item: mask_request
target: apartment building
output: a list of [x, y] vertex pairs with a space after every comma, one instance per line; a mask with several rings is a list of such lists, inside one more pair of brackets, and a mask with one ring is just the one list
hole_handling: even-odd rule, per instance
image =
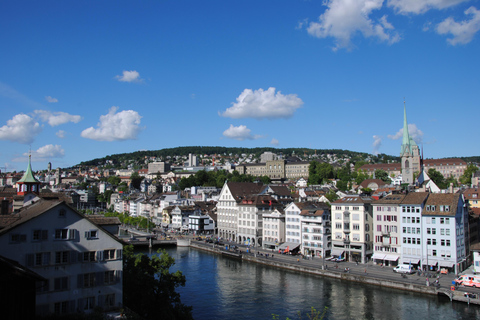
[[42, 283], [38, 283], [36, 294], [36, 316], [52, 314], [63, 315], [80, 311], [90, 313], [96, 307], [108, 310], [121, 308], [123, 299], [122, 282], [122, 243], [108, 232], [82, 215], [62, 201], [54, 200], [38, 200], [33, 204], [20, 210], [18, 214], [2, 216], [0, 220], [0, 248], [1, 255], [9, 259], [16, 261], [47, 280]]
[[372, 203], [373, 215], [374, 248], [372, 258], [375, 263], [390, 266], [396, 266], [398, 263], [401, 256], [401, 207], [400, 205], [406, 196], [403, 194], [391, 194]]
[[373, 230], [372, 199], [373, 198], [361, 195], [348, 195], [343, 198], [339, 199], [332, 203], [331, 212], [332, 210], [332, 249], [331, 254], [334, 256], [341, 256], [350, 261], [356, 261], [360, 263], [366, 263], [371, 257], [373, 253]]
[[302, 251], [305, 256], [323, 258], [330, 256], [332, 243], [331, 240], [331, 221], [330, 208], [327, 204], [318, 202], [316, 203], [297, 203], [297, 207], [301, 210], [300, 214], [301, 224]]

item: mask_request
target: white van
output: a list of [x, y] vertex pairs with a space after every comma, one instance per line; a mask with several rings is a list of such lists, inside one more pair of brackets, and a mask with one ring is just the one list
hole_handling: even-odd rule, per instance
[[394, 268], [393, 269], [394, 272], [401, 273], [406, 273], [411, 274], [415, 272], [413, 269], [413, 267], [411, 265], [401, 264], [399, 265], [398, 265]]

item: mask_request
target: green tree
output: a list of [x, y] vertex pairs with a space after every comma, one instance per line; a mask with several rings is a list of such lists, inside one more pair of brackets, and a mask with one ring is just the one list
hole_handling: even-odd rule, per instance
[[433, 182], [441, 189], [446, 189], [447, 186], [446, 181], [444, 177], [440, 172], [433, 168], [430, 168], [428, 171], [428, 175]]
[[338, 196], [333, 190], [329, 190], [328, 193], [326, 193], [325, 197], [331, 202], [332, 202], [336, 201], [339, 197]]
[[138, 172], [134, 172], [130, 177], [131, 183], [131, 187], [135, 188], [136, 189], [140, 189], [140, 186], [141, 182], [144, 178], [139, 175]]
[[109, 176], [107, 180], [107, 182], [114, 186], [118, 186], [121, 182], [121, 178], [117, 176]]
[[376, 179], [380, 179], [385, 182], [387, 183], [391, 182], [391, 180], [388, 175], [388, 173], [384, 170], [380, 169], [376, 169], [378, 170], [375, 170], [375, 177]]
[[471, 182], [472, 174], [479, 170], [479, 168], [473, 164], [469, 164], [464, 172], [464, 173], [459, 179], [461, 183], [467, 185], [471, 185]]
[[192, 308], [183, 304], [180, 298], [180, 294], [176, 292], [176, 288], [180, 286], [184, 286], [186, 282], [185, 276], [179, 271], [172, 273], [170, 269], [176, 261], [163, 250], [157, 251], [157, 254], [150, 257], [142, 253], [136, 254], [133, 253], [133, 246], [124, 246], [123, 262], [124, 266], [123, 268], [124, 282], [123, 286], [124, 298], [124, 305], [132, 310], [141, 317], [145, 319], [160, 319], [164, 320], [173, 319], [193, 319], [191, 312]]

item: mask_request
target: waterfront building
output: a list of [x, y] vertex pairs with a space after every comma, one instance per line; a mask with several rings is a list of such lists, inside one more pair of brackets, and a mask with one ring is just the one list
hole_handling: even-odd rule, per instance
[[423, 252], [422, 242], [423, 243], [425, 239], [423, 232], [423, 223], [422, 212], [429, 194], [426, 192], [411, 192], [406, 195], [401, 204], [401, 213], [400, 211], [401, 221], [400, 227], [401, 235], [401, 263], [411, 265], [415, 267], [421, 266], [422, 258], [427, 256]]
[[237, 205], [238, 211], [238, 218], [237, 242], [243, 244], [259, 247], [263, 246], [263, 214], [272, 213], [277, 208], [282, 208], [283, 206], [275, 199], [269, 195], [261, 194], [263, 195], [245, 195]]
[[422, 259], [422, 267], [437, 270], [441, 268], [448, 268], [457, 274], [465, 269], [467, 265], [466, 259], [469, 254], [468, 221], [468, 214], [462, 194], [432, 194], [428, 195], [422, 215], [423, 236], [425, 240], [422, 245], [423, 252]]
[[288, 247], [290, 251], [295, 250], [301, 246], [301, 218], [300, 216], [301, 210], [298, 205], [298, 203], [290, 203], [285, 209], [285, 228], [286, 240], [285, 244], [281, 248], [283, 249]]
[[121, 308], [123, 299], [122, 286], [122, 243], [102, 228], [62, 201], [37, 199], [34, 203], [24, 208], [14, 215], [0, 216], [0, 248], [2, 256], [17, 262], [31, 270], [47, 280], [37, 284], [36, 299], [36, 316], [52, 314], [63, 315], [80, 311], [90, 313], [96, 306], [106, 310]]
[[277, 250], [279, 245], [285, 242], [285, 214], [283, 208], [277, 207], [273, 212], [269, 212], [263, 213], [263, 249], [273, 249]]
[[213, 234], [215, 230], [215, 224], [214, 220], [207, 215], [201, 212], [200, 208], [188, 216], [188, 225], [189, 231], [192, 231], [195, 235], [204, 234]]
[[332, 249], [331, 254], [335, 256], [342, 256], [348, 261], [357, 261], [361, 263], [366, 263], [371, 257], [373, 253], [373, 233], [372, 198], [367, 196], [359, 195], [348, 195], [343, 198], [339, 199], [332, 203], [331, 212], [332, 210]]
[[246, 196], [260, 194], [264, 188], [263, 184], [243, 182], [225, 182], [225, 183], [221, 190], [217, 204], [217, 217], [218, 235], [222, 238], [237, 242], [238, 238], [238, 203]]
[[330, 256], [331, 250], [331, 218], [329, 205], [322, 203], [298, 203], [297, 205], [301, 210], [300, 216], [301, 220], [301, 225], [302, 251], [305, 256], [324, 258]]
[[406, 196], [403, 194], [391, 194], [372, 203], [373, 213], [373, 223], [374, 247], [372, 259], [377, 263], [390, 266], [396, 266], [401, 255], [401, 207], [400, 205]]

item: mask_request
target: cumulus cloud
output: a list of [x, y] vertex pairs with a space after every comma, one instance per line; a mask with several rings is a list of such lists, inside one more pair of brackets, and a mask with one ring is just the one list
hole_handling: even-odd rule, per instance
[[322, 38], [331, 37], [335, 39], [336, 45], [333, 49], [335, 51], [341, 48], [351, 48], [351, 39], [355, 34], [360, 33], [365, 37], [372, 37], [391, 44], [399, 41], [400, 37], [391, 24], [387, 20], [387, 15], [382, 16], [377, 22], [369, 18], [373, 11], [381, 9], [383, 4], [383, 0], [325, 0], [324, 5], [328, 7], [325, 11], [319, 18], [318, 22], [311, 22], [307, 29], [308, 33], [315, 37]]
[[57, 103], [58, 101], [59, 100], [50, 96], [47, 96], [45, 97], [46, 101], [47, 101], [51, 103]]
[[[408, 124], [408, 127], [409, 135], [417, 144], [421, 144], [423, 139], [423, 132], [419, 129], [417, 128], [415, 124]], [[394, 135], [388, 135], [388, 138], [395, 140], [399, 139], [403, 137], [403, 128], [402, 128]]]
[[[36, 161], [41, 161], [46, 159], [55, 158], [63, 158], [65, 153], [64, 149], [59, 145], [54, 145], [50, 144], [42, 147], [41, 147], [35, 151], [31, 152], [32, 156], [32, 160], [33, 159]], [[28, 153], [24, 153], [24, 156], [28, 156]]]
[[228, 108], [222, 113], [220, 115], [224, 117], [235, 118], [248, 118], [267, 119], [288, 118], [292, 117], [295, 111], [303, 105], [303, 101], [294, 94], [283, 95], [279, 90], [277, 93], [275, 87], [271, 87], [267, 90], [259, 89], [254, 91], [250, 89], [245, 89], [236, 99], [237, 103], [232, 103], [232, 107]]
[[42, 126], [31, 117], [27, 115], [23, 114], [17, 114], [10, 120], [8, 120], [6, 125], [0, 127], [0, 140], [6, 140], [20, 143], [25, 144], [29, 144], [33, 142], [35, 136], [39, 134], [42, 130]]
[[121, 76], [119, 75], [116, 76], [116, 79], [121, 82], [141, 82], [144, 80], [140, 78], [140, 74], [136, 71], [135, 70], [129, 71], [124, 70], [122, 75]]
[[423, 13], [431, 9], [444, 9], [470, 0], [388, 0], [388, 6], [392, 7], [399, 13], [406, 14], [410, 13], [419, 14]]
[[39, 116], [42, 120], [43, 121], [48, 122], [49, 125], [53, 127], [56, 126], [70, 122], [76, 123], [80, 122], [83, 118], [81, 116], [77, 115], [71, 115], [67, 113], [63, 112], [52, 112], [44, 110], [35, 110], [34, 113]]
[[64, 137], [65, 139], [66, 133], [64, 130], [58, 130], [60, 131], [56, 132], [56, 136], [63, 139]]
[[262, 137], [259, 135], [252, 135], [250, 129], [243, 125], [236, 127], [231, 124], [229, 128], [223, 132], [223, 136], [227, 137], [225, 138], [233, 139], [241, 141], [246, 140], [254, 140]]
[[373, 153], [374, 155], [378, 155], [379, 153], [379, 149], [382, 143], [382, 137], [377, 135], [374, 135], [373, 138], [374, 139], [373, 146]]
[[270, 143], [271, 145], [278, 146], [279, 145], [279, 141], [277, 139], [273, 138]]
[[130, 110], [121, 111], [117, 113], [118, 107], [110, 107], [109, 113], [105, 115], [100, 116], [100, 121], [97, 125], [96, 129], [92, 127], [83, 130], [81, 134], [82, 137], [99, 141], [121, 141], [125, 140], [136, 139], [142, 128], [140, 127], [141, 117], [136, 111]]
[[452, 17], [447, 18], [442, 22], [437, 25], [436, 30], [440, 35], [450, 34], [454, 37], [446, 40], [450, 45], [465, 44], [471, 42], [476, 33], [480, 30], [480, 10], [478, 10], [473, 6], [464, 11], [465, 15], [470, 16], [470, 20], [464, 20], [460, 22], [456, 22]]

